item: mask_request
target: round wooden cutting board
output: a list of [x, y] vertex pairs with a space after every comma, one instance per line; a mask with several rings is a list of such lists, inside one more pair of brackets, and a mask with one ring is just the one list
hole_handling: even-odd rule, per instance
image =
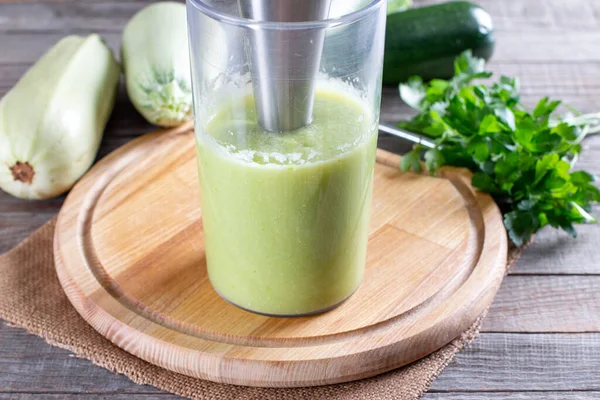
[[55, 233], [54, 248], [57, 272], [67, 296], [85, 320], [116, 345], [149, 362], [180, 373], [204, 379], [242, 385], [284, 387], [321, 385], [365, 378], [402, 366], [437, 350], [469, 327], [489, 306], [503, 278], [507, 253], [507, 241], [500, 212], [489, 196], [472, 191], [468, 171], [447, 168], [437, 177], [399, 172], [399, 156], [378, 149], [366, 270], [361, 288], [339, 307], [320, 315], [298, 318], [272, 318], [248, 313], [224, 301], [213, 290], [207, 278], [194, 139], [189, 126], [142, 136], [104, 158], [72, 190], [60, 212]]

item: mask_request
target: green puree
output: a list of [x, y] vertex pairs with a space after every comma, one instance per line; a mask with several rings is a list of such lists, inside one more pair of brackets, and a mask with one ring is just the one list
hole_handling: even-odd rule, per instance
[[273, 133], [264, 131], [258, 125], [252, 96], [222, 107], [205, 126], [198, 140], [199, 170], [209, 278], [214, 288], [227, 300], [248, 310], [272, 315], [296, 315], [321, 311], [342, 301], [357, 288], [363, 275], [376, 144], [373, 118], [365, 105], [342, 91], [322, 90], [316, 92], [312, 124], [293, 132]]

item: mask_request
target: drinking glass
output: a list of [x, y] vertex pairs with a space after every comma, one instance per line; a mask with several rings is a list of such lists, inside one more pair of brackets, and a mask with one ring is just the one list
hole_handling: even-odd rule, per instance
[[[242, 18], [237, 0], [187, 0], [198, 165], [208, 273], [212, 286], [224, 299], [248, 311], [274, 316], [299, 316], [323, 312], [340, 304], [358, 288], [364, 272], [379, 115], [386, 9], [386, 0], [373, 0], [342, 15], [329, 15], [327, 20], [286, 22], [259, 21]], [[281, 131], [273, 131], [261, 118], [260, 105], [266, 100], [278, 105], [274, 108], [281, 118], [309, 110], [309, 123]], [[277, 38], [279, 46], [267, 46], [257, 53], [266, 38]], [[256, 73], [260, 63], [265, 65]]]

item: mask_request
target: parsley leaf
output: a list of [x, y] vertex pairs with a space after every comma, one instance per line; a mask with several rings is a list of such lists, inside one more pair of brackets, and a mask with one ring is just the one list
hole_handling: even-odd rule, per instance
[[417, 173], [421, 172], [422, 167], [421, 166], [420, 154], [422, 149], [420, 145], [415, 145], [413, 149], [409, 152], [404, 155], [401, 159], [401, 164], [400, 166], [402, 171], [407, 172], [411, 170]]
[[[472, 185], [479, 190], [489, 193], [507, 210], [504, 216], [504, 223], [511, 240], [519, 247], [527, 242], [535, 232], [547, 225], [562, 229], [576, 237], [574, 224], [596, 222], [596, 218], [590, 214], [593, 203], [600, 202], [600, 190], [594, 185], [595, 177], [584, 171], [571, 171], [581, 149], [581, 142], [586, 135], [600, 132], [600, 113], [583, 115], [572, 108], [566, 116], [556, 118], [554, 114], [562, 102], [542, 98], [531, 113], [520, 103], [518, 79], [503, 76], [495, 83], [489, 85], [474, 83], [476, 79], [492, 77], [491, 73], [485, 71], [485, 62], [466, 51], [455, 60], [455, 76], [449, 80], [436, 79], [426, 83], [418, 76], [399, 86], [401, 98], [419, 113], [411, 119], [399, 122], [399, 127], [427, 135], [435, 141], [436, 146], [424, 152], [425, 168], [434, 175], [442, 165], [466, 167], [473, 171]], [[424, 147], [418, 144], [402, 158], [401, 170], [419, 172], [421, 168], [420, 157]]]
[[426, 87], [421, 78], [414, 76], [409, 79], [407, 83], [399, 86], [400, 94], [405, 103], [406, 103], [413, 108], [419, 109], [420, 105], [426, 94]]

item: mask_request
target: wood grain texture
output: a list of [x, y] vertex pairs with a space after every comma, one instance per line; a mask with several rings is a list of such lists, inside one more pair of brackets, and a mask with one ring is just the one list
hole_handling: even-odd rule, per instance
[[[29, 31], [70, 30], [74, 29], [104, 31], [120, 31], [131, 15], [152, 1], [148, 0], [112, 1], [46, 0], [44, 1], [0, 1], [0, 14], [11, 18], [0, 21], [0, 30], [15, 32], [20, 30]], [[492, 0], [482, 0], [478, 2], [494, 17], [497, 29], [502, 30], [510, 28], [521, 30], [544, 28], [548, 29], [565, 28], [577, 31], [596, 27], [600, 19], [600, 6], [597, 2], [580, 0], [568, 2], [557, 0], [506, 0], [502, 1]], [[444, 0], [413, 0], [418, 7], [439, 3]]]
[[[486, 9], [494, 19], [496, 29], [502, 31], [512, 28], [520, 30], [541, 30], [561, 28], [577, 31], [592, 27], [600, 20], [600, 4], [594, 1], [576, 0], [565, 2], [561, 0], [481, 0], [476, 3]], [[439, 3], [445, 0], [414, 0], [414, 5], [421, 6]]]
[[[600, 350], [600, 334], [534, 334], [482, 333], [476, 341], [456, 356], [455, 361], [449, 365], [435, 382], [431, 392], [453, 393], [467, 396], [468, 392], [481, 396], [492, 396], [494, 391], [504, 391], [517, 397], [517, 391], [532, 392], [531, 396], [523, 399], [545, 399], [546, 392], [587, 391], [599, 392], [598, 358]], [[96, 393], [111, 396], [133, 396], [143, 398], [141, 394], [152, 394], [161, 393], [152, 387], [135, 385], [122, 376], [113, 374], [93, 365], [89, 361], [73, 357], [68, 351], [47, 345], [42, 339], [29, 335], [21, 330], [0, 324], [0, 372], [0, 393]], [[13, 346], [3, 346], [12, 342]]]
[[73, 400], [77, 399], [94, 400], [133, 400], [137, 399], [150, 400], [167, 400], [182, 399], [181, 397], [167, 393], [158, 393], [154, 394], [138, 393], [133, 394], [129, 393], [95, 393], [91, 392], [81, 393], [67, 393], [63, 392], [54, 394], [44, 392], [40, 393], [0, 393], [0, 400], [41, 400]]
[[468, 391], [566, 391], [573, 390], [600, 391], [600, 334], [520, 334], [484, 333], [464, 351], [457, 354], [452, 364], [434, 382], [430, 390], [448, 392], [457, 391], [461, 392]]
[[[542, 399], [547, 400], [596, 400], [600, 399], [600, 392], [589, 392], [585, 391], [575, 392], [545, 392], [534, 391], [532, 392], [482, 392], [442, 393], [427, 393], [421, 398], [424, 400], [538, 400]], [[137, 399], [150, 400], [166, 400], [181, 399], [181, 397], [166, 393], [150, 394], [108, 393], [96, 394], [98, 393], [63, 393], [58, 394], [38, 393], [8, 393], [4, 394], [0, 393], [0, 400], [70, 400], [74, 399], [97, 400], [133, 400]]]
[[[600, 231], [599, 225], [583, 225], [577, 227], [577, 240], [573, 238], [564, 232], [553, 229], [545, 229], [538, 233], [534, 244], [524, 253], [510, 273], [535, 275], [542, 274], [567, 274], [600, 275], [600, 253], [598, 249], [598, 238]], [[600, 207], [594, 207], [594, 215], [600, 215]]]
[[[535, 275], [540, 274], [561, 274], [566, 275], [571, 274], [600, 275], [600, 253], [598, 249], [598, 238], [600, 234], [600, 226], [593, 224], [577, 226], [578, 238], [574, 239], [564, 232], [552, 229], [544, 229], [536, 235], [536, 241], [522, 256], [510, 273]], [[600, 207], [594, 207], [594, 215], [600, 215]]]
[[3, 17], [0, 21], [0, 32], [14, 33], [23, 31], [28, 32], [34, 31], [41, 32], [57, 31], [63, 33], [74, 33], [94, 31], [98, 33], [111, 32], [120, 33], [131, 16], [146, 6], [149, 2], [112, 2], [108, 1], [85, 4], [81, 2], [68, 3], [64, 2], [5, 3], [0, 3], [0, 13]]
[[78, 358], [68, 351], [48, 345], [44, 340], [36, 336], [31, 335], [20, 329], [9, 327], [5, 322], [0, 322], [0, 393], [64, 393], [128, 394], [163, 393], [157, 389], [149, 386], [135, 385], [125, 377], [95, 366], [88, 360]]
[[[499, 41], [494, 54], [493, 62], [507, 63], [518, 59], [521, 62], [550, 63], [555, 60], [563, 58], [565, 54], [569, 54], [569, 61], [573, 63], [590, 62], [600, 62], [600, 55], [596, 50], [595, 46], [600, 40], [600, 31], [591, 29], [578, 31], [564, 30], [560, 28], [547, 28], [542, 32], [525, 27], [521, 29], [509, 28], [505, 30], [499, 29], [498, 35], [502, 35], [502, 41]], [[68, 34], [80, 33], [84, 34], [90, 32], [90, 30], [69, 29], [65, 26], [59, 31], [23, 31], [11, 32], [3, 34], [2, 42], [4, 50], [0, 55], [0, 63], [9, 64], [29, 63], [33, 62], [62, 37]], [[101, 32], [102, 35], [113, 49], [118, 49], [120, 41], [120, 32]], [[547, 45], [552, 42], [552, 46]]]
[[499, 293], [491, 308], [489, 313], [482, 326], [482, 331], [517, 332], [600, 332], [600, 276], [508, 276], [505, 280]]
[[[535, 96], [539, 98], [549, 95], [566, 100], [564, 96], [592, 95], [600, 93], [600, 65], [592, 62], [557, 64], [518, 62], [503, 63], [495, 61], [490, 63], [487, 68], [496, 75], [518, 76], [522, 85], [521, 93], [527, 96]], [[9, 90], [27, 70], [31, 66], [30, 63], [18, 63], [16, 64], [0, 64], [0, 96]], [[397, 87], [384, 87], [385, 91], [392, 97], [398, 97]]]
[[[599, 111], [598, 93], [600, 62], [594, 60], [582, 60], [580, 54], [573, 58], [562, 42], [556, 45], [546, 31], [568, 30], [568, 41], [577, 42], [579, 33], [586, 30], [597, 32], [600, 2], [587, 0], [478, 0], [493, 16], [497, 31], [498, 45], [504, 47], [501, 58], [494, 57], [489, 65], [494, 72], [520, 76], [525, 103], [531, 106], [541, 96], [560, 98], [587, 112]], [[568, 359], [600, 341], [596, 335], [578, 342], [571, 341], [572, 334], [534, 335], [525, 347], [515, 345], [525, 334], [503, 334], [505, 340], [487, 340], [484, 332], [477, 343], [483, 341], [481, 345], [459, 353], [460, 364], [451, 364], [436, 382], [435, 390], [455, 390], [455, 382], [463, 382], [459, 393], [429, 393], [425, 397], [473, 400], [486, 399], [599, 399], [598, 391], [586, 391], [592, 378], [598, 380], [597, 376], [583, 373], [574, 360], [572, 373], [547, 361], [551, 352]], [[126, 5], [115, 10], [114, 21], [109, 20], [107, 0], [42, 0], [43, 7], [36, 6], [37, 1], [22, 1], [0, 0], [0, 48], [2, 52], [0, 66], [0, 97], [44, 50], [49, 41], [36, 45], [34, 35], [25, 41], [7, 45], [15, 39], [10, 33], [44, 35], [56, 28], [55, 40], [64, 32], [92, 33], [92, 29], [85, 30], [86, 25], [107, 31], [124, 23]], [[49, 346], [39, 339], [35, 342], [28, 340], [29, 336], [24, 333], [20, 335], [1, 336], [0, 349], [15, 349], [12, 353], [0, 352], [0, 371], [4, 362], [15, 362], [18, 358], [22, 367], [17, 374], [7, 376], [0, 373], [0, 391], [9, 384], [20, 385], [20, 394], [4, 394], [2, 398], [87, 398], [88, 393], [97, 393], [98, 398], [126, 398], [145, 399], [142, 394], [129, 395], [110, 392], [112, 382], [118, 381], [122, 391], [133, 393], [141, 387], [92, 365], [88, 361], [71, 358], [71, 363], [61, 363], [62, 357], [68, 357], [68, 352]], [[534, 277], [545, 274], [600, 274], [600, 253], [596, 248], [600, 233], [597, 225], [577, 227], [581, 237], [574, 240], [548, 229], [537, 236], [536, 243], [526, 251], [513, 272], [520, 274], [513, 279], [524, 279], [521, 274], [530, 274]], [[23, 203], [0, 192], [0, 220], [3, 224], [0, 251], [6, 251], [40, 224], [44, 215], [50, 216], [48, 201]], [[122, 95], [107, 129], [101, 151], [103, 155], [134, 137], [151, 129], [131, 107], [126, 97]], [[412, 113], [408, 108], [400, 103], [395, 88], [386, 89], [382, 104], [383, 120], [392, 123]], [[599, 172], [600, 147], [594, 145], [585, 151], [579, 167]], [[403, 153], [409, 146], [395, 139], [381, 135], [380, 146]], [[492, 393], [481, 387], [482, 376], [489, 373], [495, 377], [499, 368], [505, 380], [497, 380], [491, 389], [502, 393]], [[485, 369], [478, 363], [469, 369], [470, 358], [477, 359], [482, 351], [487, 353], [496, 361]], [[22, 8], [17, 15], [14, 7], [11, 16], [21, 15], [17, 20], [5, 18], [8, 14], [2, 10], [3, 3], [19, 3]], [[547, 322], [530, 318], [527, 328], [542, 332]], [[569, 389], [577, 392], [546, 392], [562, 381], [569, 382]], [[532, 59], [529, 54], [533, 42], [537, 53], [549, 54], [546, 60]], [[152, 0], [120, 0], [111, 3], [146, 4]], [[514, 296], [526, 298], [527, 285], [518, 285], [510, 290], [524, 290]], [[495, 301], [502, 301], [514, 293], [501, 289]], [[514, 366], [515, 359], [521, 360], [517, 365], [545, 366], [532, 370]], [[588, 51], [597, 52], [597, 43], [587, 43]], [[62, 394], [61, 389], [72, 394], [45, 395], [46, 389]], [[68, 5], [82, 14], [76, 15], [60, 5]], [[40, 385], [40, 381], [57, 383], [54, 387]], [[585, 144], [600, 143], [599, 138], [591, 138]], [[542, 340], [544, 336], [552, 337], [552, 346]], [[30, 18], [28, 14], [43, 16], [44, 20]], [[495, 317], [501, 322], [500, 310], [494, 310]], [[415, 0], [417, 6], [433, 1]], [[17, 331], [0, 325], [0, 336], [4, 330]], [[521, 42], [515, 46], [513, 38], [521, 37]], [[53, 10], [52, 19], [48, 19], [48, 9]], [[56, 11], [69, 13], [67, 19]], [[510, 43], [504, 40], [506, 34], [511, 36]], [[515, 383], [511, 380], [513, 375], [519, 378]], [[575, 306], [572, 313], [582, 312]], [[26, 207], [26, 213], [15, 207]], [[47, 379], [43, 376], [63, 378]], [[580, 284], [573, 279], [570, 284]]]
[[[317, 316], [291, 319], [270, 318], [245, 312], [222, 300], [211, 287], [206, 274], [193, 133], [180, 128], [144, 136], [111, 154], [91, 170], [70, 193], [60, 213], [55, 234], [55, 260], [60, 281], [74, 307], [97, 330], [124, 349], [148, 361], [185, 374], [221, 382], [258, 386], [306, 386], [339, 382], [371, 376], [408, 363], [443, 346], [472, 324], [491, 302], [504, 274], [507, 241], [500, 214], [490, 197], [476, 192], [469, 186], [470, 176], [465, 170], [445, 168], [440, 178], [402, 173], [398, 170], [399, 156], [378, 150], [366, 271], [361, 287], [350, 299], [332, 311]], [[398, 198], [402, 198], [404, 207], [397, 207]]]
[[422, 400], [541, 400], [596, 400], [600, 399], [600, 392], [596, 391], [557, 392], [545, 391], [515, 392], [508, 392], [474, 392], [443, 393], [427, 392], [422, 398]]
[[[6, 211], [0, 213], [0, 253], [6, 252], [29, 236], [31, 233], [53, 217], [59, 209], [57, 206], [54, 211], [46, 212], [34, 209], [28, 212]], [[2, 193], [3, 197], [8, 195]], [[7, 209], [10, 207], [1, 207]]]

